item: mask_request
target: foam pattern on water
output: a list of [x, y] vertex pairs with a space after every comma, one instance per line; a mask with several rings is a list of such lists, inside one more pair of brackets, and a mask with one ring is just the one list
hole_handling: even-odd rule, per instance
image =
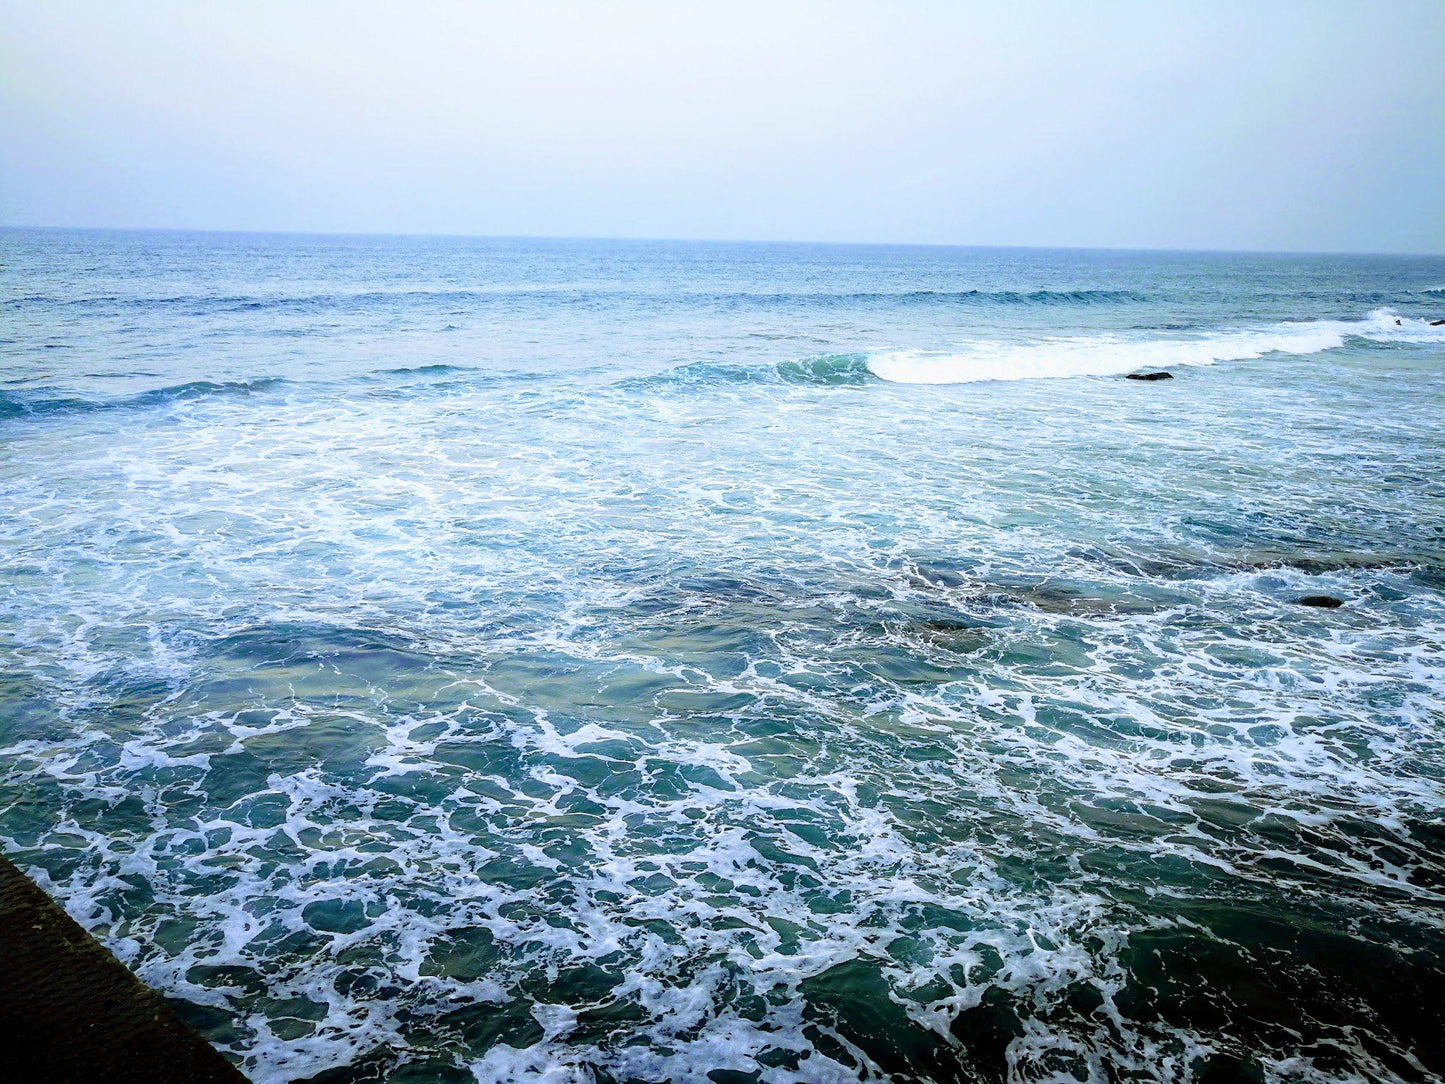
[[[81, 920], [260, 1081], [297, 1081], [345, 1065], [339, 1080], [1192, 1080], [1230, 1071], [1272, 1080], [1423, 1080], [1438, 1072], [1445, 873], [1445, 557], [1440, 348], [1431, 340], [1376, 341], [1351, 333], [1325, 354], [1281, 353], [1183, 372], [1164, 387], [1099, 378], [925, 388], [870, 378], [860, 353], [803, 353], [776, 366], [703, 359], [638, 375], [601, 369], [515, 375], [413, 366], [210, 392], [89, 397], [125, 409], [33, 409], [1, 419], [4, 845]], [[1327, 591], [1348, 600], [1338, 611], [1298, 607], [1294, 598]]]

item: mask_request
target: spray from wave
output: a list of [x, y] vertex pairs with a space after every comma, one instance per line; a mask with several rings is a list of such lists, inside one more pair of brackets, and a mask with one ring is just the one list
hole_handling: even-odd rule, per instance
[[1116, 375], [1144, 368], [1211, 365], [1218, 362], [1256, 359], [1272, 353], [1307, 355], [1338, 348], [1352, 337], [1380, 343], [1445, 343], [1445, 327], [1432, 327], [1426, 320], [1402, 317], [1387, 309], [1378, 309], [1359, 321], [1329, 320], [1279, 323], [1266, 328], [1219, 331], [1194, 338], [1138, 339], [1115, 334], [1041, 340], [1027, 343], [978, 341], [947, 352], [904, 350], [873, 355], [868, 362], [868, 369], [883, 380], [902, 383], [937, 384]]

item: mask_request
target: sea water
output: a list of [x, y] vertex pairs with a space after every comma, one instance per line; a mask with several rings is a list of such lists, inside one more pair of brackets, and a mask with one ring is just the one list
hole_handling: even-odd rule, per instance
[[[1445, 330], [1445, 259], [6, 230], [0, 238], [0, 847], [256, 1081], [1038, 1081], [1427, 1080], [1445, 1072]], [[1299, 606], [1312, 593], [1338, 596], [1337, 610]], [[1158, 368], [1174, 379], [1140, 384], [1123, 374]]]

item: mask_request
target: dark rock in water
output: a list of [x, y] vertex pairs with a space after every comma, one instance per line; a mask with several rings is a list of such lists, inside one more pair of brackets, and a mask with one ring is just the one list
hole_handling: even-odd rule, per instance
[[1297, 604], [1306, 606], [1322, 608], [1338, 608], [1344, 604], [1343, 600], [1335, 596], [1319, 594], [1302, 596], [1295, 600]]
[[1143, 381], [1156, 381], [1173, 379], [1173, 375], [1165, 370], [1145, 373], [1133, 373], [1127, 374], [1126, 378], [1130, 380]]
[[1437, 326], [1445, 326], [1445, 319], [1430, 321], [1430, 326], [1434, 327]]

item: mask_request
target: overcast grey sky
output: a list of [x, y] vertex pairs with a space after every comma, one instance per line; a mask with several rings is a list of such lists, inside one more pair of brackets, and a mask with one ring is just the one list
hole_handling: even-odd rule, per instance
[[9, 224], [1366, 251], [1445, 251], [1445, 2], [1055, 3], [526, 3], [89, 3], [0, 0], [0, 222]]

